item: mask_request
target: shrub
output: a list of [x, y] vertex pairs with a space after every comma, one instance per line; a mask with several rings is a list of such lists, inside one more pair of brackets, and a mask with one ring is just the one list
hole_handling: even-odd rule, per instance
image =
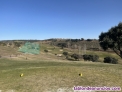
[[63, 55], [67, 56], [68, 54], [68, 52], [63, 52]]
[[98, 61], [99, 57], [98, 55], [83, 55], [83, 57], [84, 61], [88, 61], [86, 60], [94, 62]]
[[79, 60], [79, 55], [77, 54], [73, 54], [70, 56], [76, 60]]
[[98, 61], [99, 57], [98, 55], [93, 55], [92, 58], [92, 62], [94, 62]]
[[58, 43], [57, 46], [60, 47], [62, 48], [60, 49], [62, 49], [68, 45], [65, 43]]
[[84, 61], [88, 61], [87, 60], [89, 61], [89, 57], [88, 55], [83, 55], [83, 56]]
[[84, 41], [84, 38], [81, 38], [81, 41]]
[[49, 51], [45, 49], [44, 52], [48, 52]]
[[118, 60], [112, 57], [105, 57], [103, 62], [106, 63], [118, 64]]
[[87, 39], [87, 41], [92, 41], [92, 39]]

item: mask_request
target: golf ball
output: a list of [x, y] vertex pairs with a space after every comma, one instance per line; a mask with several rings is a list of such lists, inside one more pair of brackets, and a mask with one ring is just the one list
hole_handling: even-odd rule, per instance
[[79, 76], [82, 76], [82, 73], [80, 73]]
[[20, 74], [20, 77], [24, 76], [23, 75], [23, 74], [24, 73]]

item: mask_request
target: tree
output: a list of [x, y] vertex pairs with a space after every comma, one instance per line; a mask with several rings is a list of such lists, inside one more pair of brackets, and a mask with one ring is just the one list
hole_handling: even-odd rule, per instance
[[100, 46], [105, 50], [105, 51], [109, 48], [115, 52], [116, 54], [122, 58], [122, 23], [121, 21], [118, 25], [113, 27], [108, 30], [108, 32], [102, 32], [99, 37]]
[[62, 49], [68, 45], [65, 43], [59, 43], [56, 45], [62, 48], [60, 49]]
[[81, 41], [84, 41], [84, 38], [81, 38]]
[[87, 39], [87, 41], [92, 41], [92, 39]]

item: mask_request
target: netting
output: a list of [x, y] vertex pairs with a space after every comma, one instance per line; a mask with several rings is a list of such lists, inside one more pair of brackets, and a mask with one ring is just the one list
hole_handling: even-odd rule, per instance
[[40, 52], [40, 45], [36, 43], [34, 43], [26, 42], [18, 51], [25, 53], [34, 54], [39, 54]]

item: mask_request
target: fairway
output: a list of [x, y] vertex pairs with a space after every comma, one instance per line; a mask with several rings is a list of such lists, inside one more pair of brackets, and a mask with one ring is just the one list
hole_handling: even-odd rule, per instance
[[[0, 59], [0, 75], [1, 73], [0, 82], [0, 90], [2, 90], [4, 92], [8, 91], [19, 92], [61, 92], [61, 90], [66, 90], [62, 92], [73, 92], [73, 89], [71, 89], [75, 86], [99, 86], [106, 86], [110, 87], [114, 86], [118, 87], [118, 86], [122, 87], [122, 81], [121, 83], [122, 77], [122, 69], [121, 65], [106, 64], [102, 63], [85, 62], [83, 61], [72, 61], [74, 62], [68, 61], [24, 61], [14, 60]], [[23, 72], [24, 76], [20, 77], [21, 72], [22, 74]], [[79, 76], [79, 73], [82, 73], [82, 76]]]

